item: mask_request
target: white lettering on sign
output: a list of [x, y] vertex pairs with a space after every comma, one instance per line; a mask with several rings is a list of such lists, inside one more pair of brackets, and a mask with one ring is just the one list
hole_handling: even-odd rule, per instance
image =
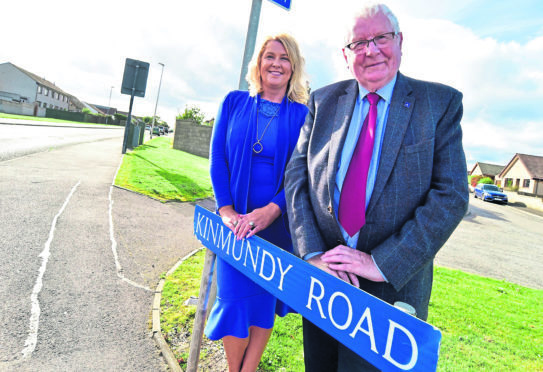
[[[340, 292], [335, 292], [331, 297], [329, 301], [328, 308], [328, 314], [331, 321], [335, 327], [341, 330], [345, 330], [350, 326], [352, 319], [353, 312], [351, 303], [348, 297], [344, 293]], [[348, 310], [347, 318], [344, 324], [342, 325], [337, 324], [334, 318], [333, 306], [334, 302], [337, 297], [343, 298], [347, 304]]]
[[220, 233], [220, 237], [221, 247], [224, 252], [225, 244], [226, 246], [226, 254], [228, 255], [230, 252], [230, 240], [233, 236], [233, 235], [232, 231], [228, 230], [228, 233], [226, 241], [225, 242], [224, 235], [224, 229], [221, 228]]
[[[275, 262], [272, 255], [267, 251], [263, 249], [262, 259], [261, 263], [259, 276], [263, 278], [264, 280], [269, 281], [274, 277], [275, 273]], [[265, 263], [266, 258], [268, 258], [270, 263], [271, 269], [271, 274], [267, 276], [266, 277], [264, 273]]]
[[[385, 352], [382, 357], [387, 360], [394, 365], [399, 368], [403, 370], [409, 370], [413, 368], [417, 362], [418, 356], [418, 347], [414, 337], [406, 328], [395, 322], [389, 319], [390, 324], [387, 339]], [[412, 352], [410, 361], [406, 364], [402, 364], [398, 362], [391, 357], [391, 353], [394, 334], [396, 329], [402, 331], [408, 338], [411, 344], [411, 348]]]
[[281, 274], [281, 276], [279, 284], [278, 289], [282, 291], [283, 290], [283, 286], [284, 278], [286, 274], [293, 266], [292, 264], [289, 264], [285, 271], [283, 269], [281, 260], [278, 256], [277, 259], [277, 260]]
[[256, 258], [254, 257], [253, 252], [249, 245], [246, 251], [244, 263], [244, 267], [247, 267], [247, 258], [250, 254], [251, 258], [251, 261], [254, 273], [255, 271], [256, 273], [258, 262], [258, 258], [260, 250], [260, 246], [256, 246], [257, 250], [256, 254]]
[[[395, 322], [389, 319], [389, 327], [385, 351], [383, 358], [402, 370], [408, 370], [413, 368], [417, 362], [418, 356], [418, 347], [415, 338], [406, 328]], [[350, 327], [353, 319], [353, 310], [351, 302], [348, 296], [341, 292], [337, 291], [332, 294], [328, 300], [328, 316], [331, 323], [334, 327], [340, 330], [345, 330]], [[379, 354], [377, 349], [370, 307], [366, 307], [349, 336], [354, 339], [359, 331], [368, 336], [370, 343], [370, 348], [374, 353]], [[412, 355], [408, 363], [403, 364], [394, 359], [391, 354], [394, 337], [396, 330], [404, 333], [408, 338], [411, 344]], [[323, 311], [322, 301], [325, 297], [325, 288], [321, 281], [311, 276], [311, 281], [306, 308], [313, 310], [312, 306], [316, 303], [321, 319], [327, 319]], [[336, 319], [337, 315], [340, 311], [334, 311], [334, 305], [340, 297], [347, 305], [346, 320], [341, 325]]]
[[[311, 277], [311, 282], [310, 289], [308, 297], [308, 301], [306, 307], [310, 310], [312, 310], [311, 303], [313, 298], [316, 302], [319, 308], [321, 318], [326, 320], [326, 318], [323, 311], [321, 303], [320, 303], [323, 298], [325, 294], [324, 287], [321, 282], [317, 279], [313, 277]], [[315, 284], [319, 284], [318, 285], [320, 289], [320, 295], [316, 296], [314, 294]]]
[[199, 212], [196, 219], [195, 233], [208, 241], [216, 249], [223, 252], [234, 260], [239, 262], [250, 271], [254, 274], [269, 282], [277, 283], [277, 288], [282, 291], [286, 275], [294, 265], [290, 264], [285, 267], [280, 258], [273, 255], [259, 246], [252, 244], [249, 240], [245, 239], [240, 241], [236, 240], [231, 230], [227, 228], [222, 224], [215, 222]]
[[[372, 321], [370, 308], [367, 306], [364, 312], [353, 331], [350, 333], [350, 337], [355, 338], [357, 332], [360, 331], [369, 336], [371, 345], [371, 350], [376, 353], [378, 353], [375, 342], [375, 338]], [[367, 329], [362, 328], [363, 321], [367, 321]]]

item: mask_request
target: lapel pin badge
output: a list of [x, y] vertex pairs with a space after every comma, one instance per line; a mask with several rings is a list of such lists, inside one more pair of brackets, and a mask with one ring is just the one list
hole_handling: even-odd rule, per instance
[[408, 102], [404, 102], [404, 107], [409, 108], [410, 107], [410, 103]]

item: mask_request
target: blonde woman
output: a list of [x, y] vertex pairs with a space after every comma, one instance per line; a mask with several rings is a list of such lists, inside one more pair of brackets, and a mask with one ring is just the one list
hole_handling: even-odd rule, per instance
[[[308, 93], [304, 70], [304, 60], [293, 37], [286, 33], [266, 38], [250, 65], [247, 77], [250, 87], [249, 91], [233, 91], [226, 96], [219, 109], [212, 136], [210, 156], [210, 173], [218, 211], [224, 222], [239, 239], [257, 235], [290, 252], [292, 248], [286, 213], [286, 206], [283, 184], [285, 168], [295, 146], [307, 112], [306, 104]], [[230, 371], [255, 371], [271, 334], [276, 314], [283, 316], [292, 310], [224, 261], [217, 259], [217, 297], [209, 317], [205, 331], [208, 338], [215, 340], [222, 338]]]

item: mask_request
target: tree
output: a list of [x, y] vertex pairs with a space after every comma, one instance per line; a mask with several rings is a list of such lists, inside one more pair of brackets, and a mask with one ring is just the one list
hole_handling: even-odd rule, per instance
[[196, 105], [187, 105], [184, 112], [176, 117], [177, 120], [192, 120], [196, 121], [199, 125], [203, 125], [205, 116], [201, 109]]

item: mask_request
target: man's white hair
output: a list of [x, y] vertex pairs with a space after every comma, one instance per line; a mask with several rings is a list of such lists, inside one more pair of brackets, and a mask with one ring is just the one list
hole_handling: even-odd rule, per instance
[[367, 18], [372, 17], [381, 12], [385, 15], [390, 22], [395, 32], [400, 32], [399, 22], [393, 12], [389, 8], [388, 6], [383, 3], [377, 2], [366, 2], [362, 9], [358, 10], [354, 15], [348, 25], [349, 29], [347, 31], [345, 35], [344, 44], [350, 43], [350, 39], [352, 30], [352, 26], [358, 19], [363, 18]]

